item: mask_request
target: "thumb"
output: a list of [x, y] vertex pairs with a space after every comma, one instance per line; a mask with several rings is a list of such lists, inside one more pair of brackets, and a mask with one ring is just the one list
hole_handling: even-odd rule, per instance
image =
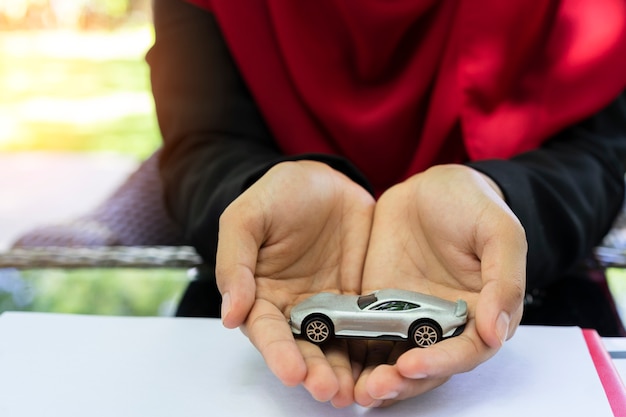
[[237, 204], [235, 203], [226, 209], [220, 218], [220, 222], [216, 260], [216, 277], [217, 285], [222, 296], [222, 304], [221, 315], [224, 326], [230, 328], [234, 328], [243, 324], [255, 302], [256, 286], [254, 277], [258, 253], [262, 240], [262, 228], [256, 227], [257, 221], [241, 214], [251, 211], [237, 209]]
[[491, 234], [491, 238], [486, 239], [483, 247], [481, 259], [481, 270], [483, 285], [476, 307], [476, 328], [481, 338], [492, 348], [499, 348], [506, 340], [511, 338], [521, 320], [524, 307], [524, 296], [526, 284], [526, 258], [527, 246], [525, 232], [519, 223], [513, 222], [504, 222], [505, 226], [497, 228], [498, 232]]
[[478, 332], [483, 341], [493, 348], [498, 348], [513, 335], [522, 318], [526, 275], [526, 239], [518, 239], [514, 242], [504, 239], [491, 247], [485, 247], [482, 260], [482, 272], [483, 287], [478, 298], [476, 309], [476, 324]]
[[485, 343], [492, 348], [496, 349], [500, 348], [505, 341], [512, 337], [521, 320], [523, 309], [523, 293], [518, 285], [504, 280], [491, 280], [484, 286], [478, 299], [478, 303], [476, 309], [476, 325], [478, 333]]

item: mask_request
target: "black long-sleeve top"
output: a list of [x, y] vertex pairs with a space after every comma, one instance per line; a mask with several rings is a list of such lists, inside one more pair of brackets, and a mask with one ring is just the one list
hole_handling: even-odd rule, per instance
[[[155, 44], [148, 54], [157, 115], [164, 140], [161, 164], [167, 206], [172, 216], [183, 228], [186, 238], [210, 265], [214, 265], [219, 217], [225, 207], [273, 165], [285, 160], [312, 159], [325, 162], [369, 189], [368, 180], [346, 160], [339, 156], [317, 154], [286, 156], [278, 148], [227, 47], [213, 16], [209, 13], [178, 0], [156, 0], [154, 6]], [[469, 166], [490, 176], [501, 188], [509, 205], [525, 229], [528, 243], [527, 288], [541, 287], [557, 279], [591, 251], [608, 231], [622, 204], [624, 193], [624, 173], [626, 169], [626, 95], [622, 94], [603, 110], [559, 133], [538, 149], [504, 160], [488, 160], [468, 162]]]

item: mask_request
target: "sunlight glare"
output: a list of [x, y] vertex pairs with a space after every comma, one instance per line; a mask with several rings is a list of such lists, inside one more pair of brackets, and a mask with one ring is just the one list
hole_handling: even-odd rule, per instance
[[8, 143], [12, 141], [16, 138], [20, 136], [20, 130], [18, 124], [13, 117], [10, 117], [5, 111], [0, 111], [0, 145], [4, 143]]
[[16, 114], [19, 119], [25, 121], [51, 122], [58, 123], [70, 123], [76, 125], [84, 125], [110, 121], [133, 115], [149, 114], [153, 113], [153, 102], [150, 94], [146, 92], [119, 92], [106, 95], [77, 99], [69, 99], [45, 97], [39, 97], [20, 103], [16, 106]]

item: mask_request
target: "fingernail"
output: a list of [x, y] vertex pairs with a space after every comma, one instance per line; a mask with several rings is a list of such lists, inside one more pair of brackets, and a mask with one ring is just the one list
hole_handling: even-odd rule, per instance
[[496, 332], [502, 346], [505, 341], [508, 335], [508, 331], [510, 322], [510, 318], [509, 314], [505, 312], [501, 312], [498, 317], [496, 323]]
[[365, 407], [368, 408], [375, 408], [381, 406], [383, 402], [383, 400], [375, 400], [370, 404]]
[[380, 400], [388, 400], [397, 398], [399, 394], [399, 392], [393, 391], [390, 392], [380, 397], [377, 398]]
[[423, 379], [427, 378], [427, 374], [425, 373], [417, 373], [410, 376], [411, 379]]
[[227, 291], [222, 297], [221, 314], [222, 321], [224, 321], [230, 311], [231, 307], [231, 299], [230, 295]]

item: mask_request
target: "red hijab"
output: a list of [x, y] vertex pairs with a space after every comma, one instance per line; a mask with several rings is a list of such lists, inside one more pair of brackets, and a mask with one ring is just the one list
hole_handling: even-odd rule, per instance
[[446, 0], [314, 0], [188, 0], [213, 12], [235, 59], [281, 149], [288, 154], [319, 152], [344, 155], [366, 174], [378, 192], [434, 164], [491, 158], [506, 158], [534, 148], [561, 129], [596, 112], [617, 96], [626, 86], [626, 2], [622, 0]]

